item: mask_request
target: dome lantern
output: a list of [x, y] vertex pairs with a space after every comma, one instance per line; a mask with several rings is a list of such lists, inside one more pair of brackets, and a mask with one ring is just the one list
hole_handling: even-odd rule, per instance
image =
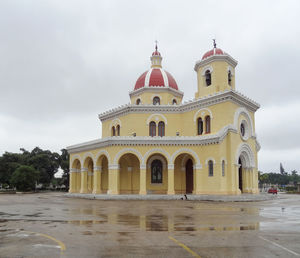
[[160, 52], [158, 51], [157, 42], [156, 40], [155, 50], [152, 54], [152, 56], [150, 57], [152, 65], [151, 64], [151, 68], [157, 67], [158, 68], [162, 68], [162, 67], [161, 63], [162, 59]]

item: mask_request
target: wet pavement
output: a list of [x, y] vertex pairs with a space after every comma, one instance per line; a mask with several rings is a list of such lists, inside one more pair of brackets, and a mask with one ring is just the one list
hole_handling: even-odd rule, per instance
[[22, 194], [0, 195], [0, 257], [128, 257], [258, 257], [295, 257], [300, 256], [300, 195], [287, 195], [283, 194], [272, 200], [257, 202], [212, 202], [175, 200], [147, 201], [93, 200], [74, 198], [68, 198], [62, 193], [42, 193], [38, 194]]

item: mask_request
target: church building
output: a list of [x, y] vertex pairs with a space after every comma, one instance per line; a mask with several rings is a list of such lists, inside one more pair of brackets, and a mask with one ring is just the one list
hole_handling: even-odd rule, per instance
[[194, 69], [197, 74], [197, 89], [194, 99], [186, 102], [182, 102], [184, 87], [179, 88], [173, 76], [162, 68], [162, 57], [156, 46], [150, 58], [152, 67], [138, 78], [131, 92], [129, 92], [130, 103], [102, 113], [98, 116], [102, 124], [102, 138], [66, 147], [70, 155], [70, 193], [117, 194], [166, 194], [170, 195], [179, 194], [225, 194], [258, 193], [257, 153], [260, 148], [255, 131], [255, 112], [260, 107], [257, 103], [236, 91], [235, 78], [237, 61], [214, 44], [213, 48], [204, 54], [200, 60], [195, 63]]

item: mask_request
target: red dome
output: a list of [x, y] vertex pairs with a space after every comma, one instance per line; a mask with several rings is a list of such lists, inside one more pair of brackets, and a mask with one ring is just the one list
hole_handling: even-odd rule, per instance
[[207, 52], [203, 55], [202, 60], [203, 60], [211, 56], [216, 55], [225, 55], [225, 52], [222, 50], [218, 48], [213, 48], [213, 49]]
[[156, 49], [156, 51], [152, 53], [152, 56], [161, 56], [160, 51], [159, 53]]
[[151, 68], [150, 70], [143, 73], [138, 79], [135, 85], [134, 90], [136, 90], [145, 87], [161, 87], [172, 88], [178, 91], [178, 87], [176, 82], [172, 75], [166, 71], [160, 68]]

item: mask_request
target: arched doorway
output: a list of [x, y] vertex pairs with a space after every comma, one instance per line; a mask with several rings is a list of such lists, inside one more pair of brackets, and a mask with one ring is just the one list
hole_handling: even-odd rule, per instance
[[238, 161], [239, 167], [238, 173], [239, 181], [238, 179], [239, 184], [239, 188], [242, 193], [243, 191], [243, 167], [241, 158], [240, 157]]
[[127, 153], [122, 156], [119, 160], [120, 170], [120, 193], [123, 194], [138, 194], [140, 189], [140, 164], [139, 160], [135, 155], [131, 153]]
[[96, 174], [98, 172], [96, 171], [94, 172], [95, 174], [96, 175], [94, 181], [94, 193], [98, 193], [107, 194], [108, 186], [108, 160], [106, 156], [104, 155], [100, 155], [97, 159], [96, 164], [97, 170], [101, 172], [98, 174]]
[[92, 158], [88, 156], [85, 160], [84, 163], [84, 170], [86, 170], [81, 173], [82, 174], [81, 185], [81, 193], [90, 193], [93, 191], [93, 187], [94, 165], [93, 160]]
[[175, 193], [180, 194], [187, 194], [193, 193], [196, 187], [195, 186], [194, 164], [194, 159], [190, 154], [186, 153], [182, 153], [177, 156], [174, 161], [174, 175]]
[[188, 159], [186, 163], [185, 169], [186, 173], [186, 193], [192, 193], [194, 189], [192, 188], [194, 188], [194, 184], [193, 180], [194, 182], [193, 173], [193, 161], [190, 159]]
[[74, 174], [73, 173], [74, 178], [73, 182], [70, 181], [70, 185], [72, 182], [74, 185], [72, 185], [72, 190], [77, 193], [80, 192], [81, 184], [81, 164], [79, 160], [77, 159], [76, 158], [73, 162], [72, 169], [77, 172], [73, 172]]
[[108, 160], [106, 156], [104, 156], [102, 160], [102, 164], [101, 181], [101, 189], [102, 193], [107, 193], [108, 189]]

